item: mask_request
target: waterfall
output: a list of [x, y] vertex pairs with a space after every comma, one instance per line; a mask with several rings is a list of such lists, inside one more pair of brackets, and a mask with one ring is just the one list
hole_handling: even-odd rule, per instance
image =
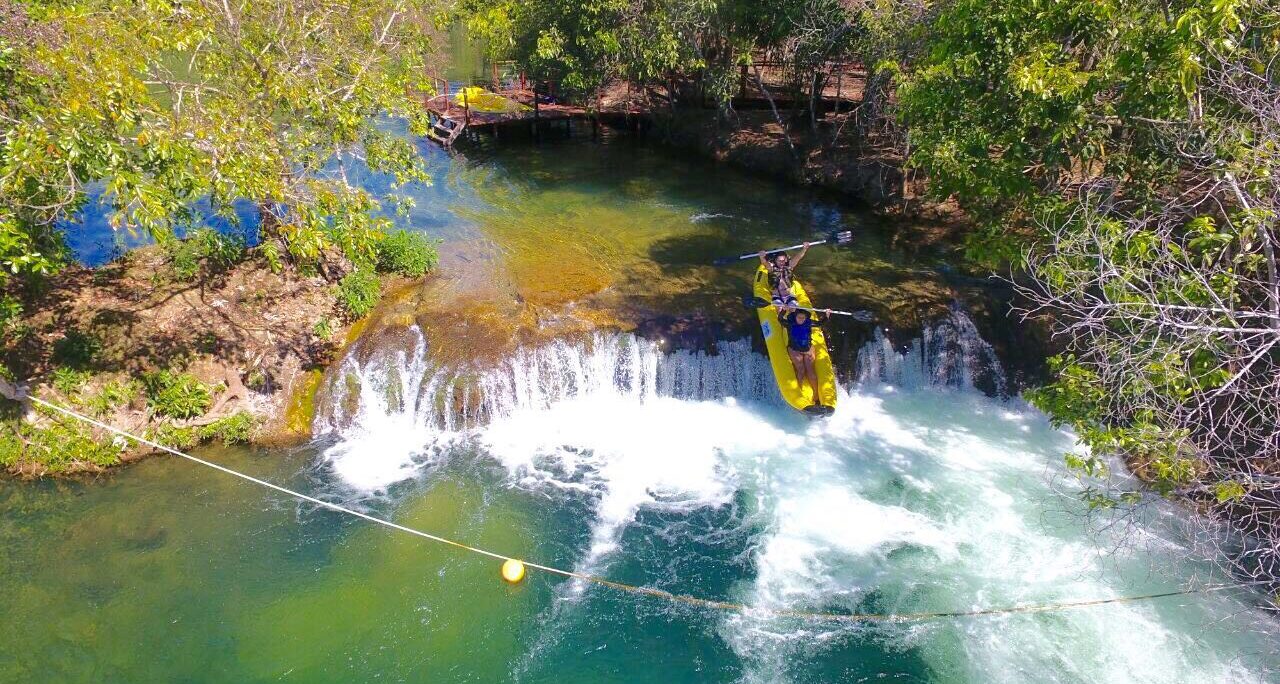
[[[432, 362], [427, 338], [415, 325], [387, 336], [362, 340], [331, 373], [318, 398], [313, 433], [339, 438], [325, 454], [343, 479], [360, 488], [376, 488], [411, 476], [417, 463], [430, 459], [442, 443], [516, 414], [544, 410], [564, 402], [585, 399], [641, 406], [661, 397], [699, 402], [732, 399], [761, 404], [782, 404], [767, 357], [752, 350], [751, 339], [718, 342], [713, 351], [663, 350], [661, 344], [628, 334], [598, 333], [581, 340], [562, 340], [519, 350], [492, 366], [444, 367]], [[966, 389], [984, 381], [1003, 394], [1005, 376], [992, 348], [980, 336], [972, 321], [957, 306], [944, 318], [926, 327], [902, 352], [880, 331], [858, 354], [858, 380], [863, 384], [915, 388], [936, 386]]]
[[[414, 325], [396, 339], [383, 339], [367, 354], [360, 347], [349, 353], [323, 387], [314, 426], [315, 434], [341, 433], [359, 425], [368, 430], [437, 434], [473, 429], [518, 410], [546, 408], [558, 402], [582, 396], [617, 396], [643, 402], [658, 396], [698, 401], [733, 397], [742, 401], [780, 402], [767, 358], [752, 350], [751, 339], [718, 342], [713, 352], [684, 350], [665, 352], [660, 344], [628, 334], [599, 333], [580, 341], [559, 340], [542, 346], [523, 348], [491, 367], [446, 368], [432, 363], [425, 334]], [[1004, 371], [992, 347], [980, 336], [972, 320], [957, 305], [945, 317], [923, 328], [922, 335], [900, 349], [879, 328], [857, 354], [857, 380], [863, 384], [883, 384], [909, 388], [936, 386], [968, 389], [985, 382], [1002, 396], [1008, 386]]]
[[627, 400], [639, 405], [659, 397], [698, 401], [737, 398], [761, 402], [780, 402], [767, 359], [752, 352], [750, 339], [719, 342], [713, 353], [683, 350], [665, 353], [660, 344], [627, 334], [599, 333], [581, 341], [558, 341], [539, 347], [521, 349], [493, 367], [446, 368], [432, 363], [426, 336], [415, 325], [390, 338], [379, 338], [374, 349], [354, 348], [328, 378], [319, 395], [313, 434], [338, 438], [325, 454], [343, 480], [361, 489], [378, 488], [410, 476], [416, 463], [430, 457], [442, 441], [522, 411], [541, 410], [572, 399]]
[[973, 322], [960, 306], [953, 304], [947, 316], [925, 326], [920, 337], [914, 339], [902, 349], [897, 348], [881, 329], [877, 328], [872, 339], [859, 351], [857, 361], [857, 380], [863, 384], [882, 384], [911, 389], [930, 387], [948, 387], [962, 389], [979, 388], [997, 396], [1005, 396], [1008, 388], [1005, 372], [993, 348], [982, 338]]

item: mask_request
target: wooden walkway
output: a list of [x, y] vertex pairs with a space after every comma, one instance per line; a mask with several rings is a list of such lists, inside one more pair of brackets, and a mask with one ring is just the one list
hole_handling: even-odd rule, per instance
[[587, 118], [588, 111], [581, 107], [543, 101], [546, 97], [538, 98], [532, 90], [519, 88], [485, 92], [507, 99], [513, 103], [511, 110], [502, 112], [482, 111], [471, 106], [465, 99], [459, 104], [459, 92], [447, 92], [424, 99], [424, 106], [431, 114], [432, 124], [428, 135], [445, 147], [450, 147], [468, 130], [487, 130], [496, 134], [499, 128], [524, 123], [536, 127], [545, 122], [568, 122], [575, 118]]

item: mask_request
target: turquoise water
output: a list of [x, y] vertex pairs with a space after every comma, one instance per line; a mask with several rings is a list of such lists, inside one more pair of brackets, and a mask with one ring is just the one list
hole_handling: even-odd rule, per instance
[[[427, 392], [403, 381], [431, 374], [430, 353], [421, 347], [383, 353], [355, 371], [360, 383], [378, 386], [352, 415], [321, 413], [317, 444], [288, 452], [208, 449], [202, 455], [258, 476], [498, 552], [635, 584], [775, 609], [874, 612], [951, 610], [1139, 594], [1215, 578], [1209, 568], [1184, 560], [1176, 510], [1159, 510], [1123, 532], [1089, 521], [1061, 488], [1060, 454], [1073, 444], [1031, 409], [964, 389], [870, 384], [849, 387], [834, 418], [813, 423], [770, 400], [749, 344], [728, 345], [717, 357], [669, 356], [634, 338], [607, 336], [519, 352], [482, 381], [488, 413], [473, 425], [443, 425]], [[153, 459], [87, 482], [0, 483], [0, 607], [0, 680], [42, 682], [211, 681], [848, 682], [1238, 682], [1264, 679], [1273, 629], [1243, 595], [1215, 594], [1058, 612], [896, 624], [827, 623], [691, 607], [534, 572], [518, 587], [499, 580], [498, 562], [321, 510], [177, 459]]]
[[[805, 282], [826, 303], [908, 313], [949, 301], [944, 288], [909, 271], [918, 264], [886, 247], [873, 216], [822, 197], [714, 166], [684, 160], [624, 137], [469, 149], [456, 158], [425, 146], [435, 183], [411, 189], [419, 205], [402, 224], [444, 240], [441, 274], [401, 293], [376, 322], [383, 332], [365, 339], [329, 378], [313, 444], [291, 450], [207, 449], [201, 455], [267, 479], [505, 554], [640, 585], [774, 609], [871, 612], [941, 611], [1143, 594], [1221, 578], [1187, 557], [1180, 510], [1156, 505], [1125, 527], [1087, 516], [1060, 464], [1074, 442], [1018, 401], [994, 401], [959, 383], [933, 384], [934, 360], [883, 354], [886, 382], [847, 383], [835, 417], [814, 423], [777, 404], [763, 360], [742, 340], [711, 357], [669, 353], [620, 331], [662, 313], [735, 320], [750, 269], [711, 270], [711, 257], [850, 228], [860, 233], [851, 250], [812, 252]], [[0, 484], [0, 682], [254, 681], [787, 682], [1232, 682], [1268, 680], [1276, 631], [1246, 593], [1222, 593], [1069, 611], [897, 624], [828, 623], [702, 609], [535, 573], [520, 587], [501, 583], [497, 562], [304, 505], [183, 461], [157, 458], [81, 481]], [[442, 310], [467, 312], [475, 336], [430, 316]]]

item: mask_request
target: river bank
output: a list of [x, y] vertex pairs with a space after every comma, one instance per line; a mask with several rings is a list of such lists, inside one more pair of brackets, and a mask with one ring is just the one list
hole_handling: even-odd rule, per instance
[[[185, 449], [208, 440], [281, 444], [309, 436], [308, 397], [319, 377], [319, 371], [341, 346], [349, 326], [339, 308], [334, 284], [340, 271], [329, 270], [329, 277], [305, 274], [289, 264], [272, 264], [260, 250], [247, 250], [238, 262], [219, 269], [204, 265], [197, 277], [181, 277], [169, 252], [155, 245], [132, 250], [99, 267], [71, 266], [22, 292], [23, 316], [5, 334], [2, 356], [11, 384], [21, 379], [30, 395], [76, 409], [117, 427]], [[0, 454], [0, 467], [20, 477], [92, 472], [149, 455], [150, 448], [122, 442], [58, 415], [5, 400], [6, 439]]]

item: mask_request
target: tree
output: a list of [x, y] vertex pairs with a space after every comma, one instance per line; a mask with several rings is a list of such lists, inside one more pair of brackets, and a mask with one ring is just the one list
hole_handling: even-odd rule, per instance
[[[1211, 544], [1206, 556], [1228, 562], [1232, 572], [1272, 582], [1280, 580], [1280, 265], [1277, 261], [1280, 218], [1280, 4], [1256, 3], [1233, 20], [1230, 30], [1203, 45], [1203, 71], [1182, 117], [1129, 120], [1177, 172], [1148, 196], [1131, 193], [1128, 178], [1101, 178], [1084, 185], [1059, 220], [1044, 224], [1044, 245], [1030, 251], [1026, 264], [1031, 281], [1021, 289], [1035, 308], [1050, 311], [1069, 352], [1055, 361], [1056, 381], [1030, 396], [1059, 422], [1071, 425], [1096, 455], [1118, 453], [1160, 493], [1191, 497], [1234, 534], [1195, 534], [1190, 538]], [[1106, 507], [1142, 499], [1120, 481], [1091, 492], [1091, 502]], [[1102, 459], [1072, 456], [1072, 464], [1089, 477], [1103, 474]]]
[[[39, 25], [28, 18], [22, 7], [6, 0], [0, 2], [0, 125], [6, 130], [19, 123], [28, 102], [45, 96], [43, 78], [47, 72], [33, 57], [33, 51], [26, 46], [48, 45], [55, 37], [51, 27]], [[24, 205], [0, 189], [0, 285], [13, 273], [48, 272], [61, 260], [61, 244], [50, 222], [25, 220], [20, 217]], [[0, 169], [6, 166], [6, 147], [0, 147]], [[46, 200], [33, 196], [26, 203], [36, 205]], [[0, 188], [10, 184], [0, 175]]]
[[706, 64], [696, 42], [708, 16], [716, 13], [718, 6], [715, 0], [633, 2], [629, 0], [592, 0], [573, 2], [562, 0], [464, 0], [457, 9], [472, 36], [484, 40], [495, 57], [516, 59], [534, 78], [556, 81], [567, 92], [580, 95], [589, 94], [614, 79], [624, 78], [640, 84], [659, 83], [674, 73], [696, 70]]
[[[162, 239], [205, 220], [198, 208], [235, 222], [234, 203], [247, 200], [259, 207], [260, 229], [266, 239], [277, 238], [296, 260], [314, 262], [333, 249], [359, 260], [373, 259], [372, 244], [387, 223], [376, 215], [381, 200], [345, 181], [345, 164], [355, 157], [403, 183], [427, 178], [412, 144], [377, 127], [376, 116], [404, 116], [420, 131], [426, 117], [413, 95], [424, 87], [424, 65], [431, 48], [429, 15], [434, 6], [420, 0], [379, 0], [357, 3], [328, 0], [229, 2], [218, 0], [172, 3], [142, 0], [112, 3], [96, 0], [22, 5], [0, 0], [1, 9], [36, 39], [16, 42], [8, 27], [2, 37], [0, 75], [5, 82], [3, 143], [0, 147], [0, 241], [9, 270], [44, 270], [56, 264], [57, 227], [72, 224], [92, 184], [100, 183], [114, 229], [147, 232]], [[39, 259], [23, 262], [12, 255], [39, 253]]]
[[1140, 121], [1177, 119], [1194, 110], [1197, 88], [1212, 45], [1232, 33], [1243, 0], [1208, 3], [1158, 0], [1078, 2], [1066, 0], [959, 0], [947, 6], [930, 26], [927, 57], [904, 73], [900, 94], [903, 121], [909, 128], [914, 151], [909, 162], [927, 174], [932, 192], [941, 197], [955, 196], [981, 225], [970, 240], [969, 257], [991, 266], [1015, 262], [1022, 248], [1034, 238], [1037, 215], [1070, 210], [1063, 201], [1079, 183], [1104, 176], [1123, 180], [1126, 195], [1149, 194], [1176, 175], [1177, 167], [1146, 129], [1131, 125]]

